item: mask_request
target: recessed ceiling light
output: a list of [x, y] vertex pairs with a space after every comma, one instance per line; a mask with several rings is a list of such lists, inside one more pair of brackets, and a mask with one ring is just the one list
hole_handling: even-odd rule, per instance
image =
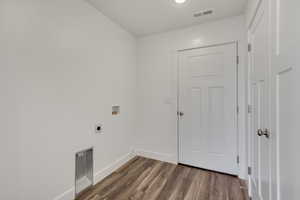
[[186, 2], [186, 0], [176, 0], [174, 1], [178, 4], [182, 4]]

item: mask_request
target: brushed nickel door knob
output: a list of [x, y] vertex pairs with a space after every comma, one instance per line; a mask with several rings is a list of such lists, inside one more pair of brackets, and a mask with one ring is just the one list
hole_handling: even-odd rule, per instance
[[257, 135], [261, 137], [262, 135], [263, 137], [264, 133], [262, 129], [258, 129], [257, 131]]
[[184, 112], [178, 111], [177, 114], [178, 116], [182, 117], [184, 114]]
[[268, 129], [264, 129], [263, 134], [266, 138], [270, 138], [270, 131]]

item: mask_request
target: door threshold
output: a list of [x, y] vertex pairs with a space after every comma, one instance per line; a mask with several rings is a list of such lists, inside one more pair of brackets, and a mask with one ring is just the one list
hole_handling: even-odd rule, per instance
[[217, 173], [230, 176], [233, 177], [238, 177], [238, 175], [231, 174], [223, 172], [221, 172], [213, 170], [203, 168], [197, 167], [191, 165], [180, 163], [177, 164], [183, 166], [184, 166], [192, 168], [201, 170], [209, 172]]

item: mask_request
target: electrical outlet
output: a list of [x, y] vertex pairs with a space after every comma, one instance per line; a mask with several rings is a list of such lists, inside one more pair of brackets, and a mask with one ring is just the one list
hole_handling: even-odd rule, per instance
[[103, 134], [103, 125], [101, 124], [96, 124], [95, 127], [95, 133], [98, 134]]

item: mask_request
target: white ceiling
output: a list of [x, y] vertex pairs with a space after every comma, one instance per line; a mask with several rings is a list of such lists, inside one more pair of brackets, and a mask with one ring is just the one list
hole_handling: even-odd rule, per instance
[[[187, 0], [187, 2], [183, 4], [175, 4], [173, 0], [87, 0], [100, 11], [108, 17], [132, 33], [137, 36], [141, 36], [185, 27], [209, 21], [242, 14], [245, 8], [247, 0]], [[194, 14], [207, 9], [213, 9], [214, 11], [213, 15], [194, 18]]]

